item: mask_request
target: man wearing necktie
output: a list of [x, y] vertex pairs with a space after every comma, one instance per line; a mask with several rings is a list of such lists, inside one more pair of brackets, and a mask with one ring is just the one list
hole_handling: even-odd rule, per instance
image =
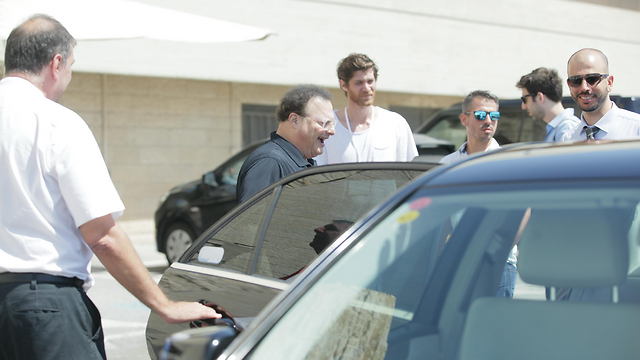
[[516, 86], [522, 90], [522, 109], [527, 111], [532, 118], [546, 122], [546, 133], [544, 141], [549, 142], [558, 142], [569, 141], [580, 125], [580, 120], [574, 114], [574, 110], [571, 108], [564, 109], [561, 102], [562, 96], [562, 81], [556, 70], [541, 67], [534, 70], [530, 73], [522, 76]]
[[609, 95], [613, 86], [614, 76], [609, 74], [608, 59], [599, 49], [584, 48], [578, 51], [571, 56], [568, 62], [567, 69], [568, 78], [567, 82], [572, 97], [583, 112], [581, 116], [581, 123], [571, 140], [616, 140], [640, 138], [640, 114], [618, 108], [610, 99]]

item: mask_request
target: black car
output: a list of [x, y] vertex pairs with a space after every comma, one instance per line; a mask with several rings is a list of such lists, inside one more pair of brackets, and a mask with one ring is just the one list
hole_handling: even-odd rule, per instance
[[[501, 99], [499, 105], [501, 115], [496, 133], [494, 137], [499, 144], [503, 145], [520, 142], [542, 141], [546, 132], [546, 124], [542, 121], [535, 120], [528, 115], [527, 111], [522, 110], [522, 101], [518, 99]], [[466, 140], [466, 130], [458, 118], [461, 111], [461, 103], [457, 103], [436, 113], [422, 124], [415, 132], [452, 143], [456, 149]], [[624, 97], [616, 95], [611, 95], [611, 100], [615, 102], [618, 107], [640, 113], [640, 99], [633, 97]], [[565, 108], [574, 108], [575, 115], [579, 117], [581, 112], [571, 97], [564, 97], [561, 102]]]
[[[365, 213], [410, 181], [432, 168], [435, 164], [416, 162], [378, 162], [337, 164], [310, 168], [293, 174], [268, 187], [239, 205], [200, 236], [188, 250], [165, 271], [159, 285], [170, 298], [178, 300], [203, 301], [221, 306], [245, 325], [275, 296], [287, 287], [311, 261]], [[151, 356], [157, 353], [166, 337], [174, 332], [188, 328], [188, 324], [167, 324], [154, 313], [150, 313], [146, 334]]]
[[169, 263], [174, 262], [193, 242], [200, 234], [230, 210], [237, 205], [236, 194], [236, 186], [238, 174], [243, 163], [250, 153], [267, 140], [263, 140], [255, 143], [245, 148], [216, 168], [203, 174], [200, 179], [176, 186], [167, 192], [162, 198], [154, 216], [156, 233], [156, 245], [158, 251], [164, 253]]
[[[244, 331], [220, 321], [212, 327], [187, 330], [169, 337], [161, 355], [167, 359], [439, 359], [447, 360], [636, 359], [640, 357], [640, 254], [640, 165], [640, 141], [596, 144], [538, 144], [505, 148], [432, 170], [402, 189], [357, 222], [306, 268], [286, 291], [278, 295]], [[514, 298], [497, 297], [496, 293], [507, 259], [515, 245], [519, 251], [517, 265], [520, 278], [516, 284]], [[184, 279], [174, 280], [176, 289]]]

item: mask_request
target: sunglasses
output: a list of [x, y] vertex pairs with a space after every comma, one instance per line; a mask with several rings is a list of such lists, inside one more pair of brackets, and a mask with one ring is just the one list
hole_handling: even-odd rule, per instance
[[520, 98], [523, 104], [524, 102], [526, 105], [526, 101], [527, 97], [533, 97], [533, 95], [532, 94], [529, 94], [525, 95], [520, 97]]
[[[480, 110], [478, 111], [474, 111], [473, 114], [476, 119], [480, 121], [484, 121], [488, 115], [492, 121], [496, 121], [499, 120], [501, 115], [499, 111], [493, 111], [489, 112]], [[469, 114], [472, 112], [465, 112], [465, 114]]]
[[593, 74], [580, 75], [572, 76], [567, 78], [567, 84], [572, 87], [578, 87], [582, 85], [583, 80], [585, 80], [589, 86], [595, 86], [603, 79], [609, 76], [609, 74], [591, 73]]

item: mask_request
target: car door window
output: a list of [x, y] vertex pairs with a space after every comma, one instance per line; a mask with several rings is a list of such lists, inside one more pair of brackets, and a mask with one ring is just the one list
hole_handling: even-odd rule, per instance
[[500, 144], [506, 144], [516, 142], [543, 141], [546, 131], [546, 122], [534, 119], [528, 115], [525, 111], [518, 108], [510, 108], [500, 109], [502, 116], [499, 122], [495, 137]]
[[[245, 211], [241, 212], [227, 223], [216, 229], [212, 233], [205, 235], [206, 239], [202, 242], [188, 262], [204, 266], [219, 267], [226, 269], [245, 273], [254, 254], [258, 229], [264, 216], [266, 206], [272, 199], [272, 195], [267, 195], [250, 205]], [[222, 257], [218, 260], [214, 262], [203, 262], [198, 260], [199, 250], [204, 247], [222, 248]]]
[[410, 171], [394, 169], [381, 170], [341, 171], [314, 175], [296, 180], [284, 186], [268, 227], [257, 265], [257, 274], [269, 277], [286, 280], [306, 266], [326, 247], [362, 215], [395, 191], [401, 186], [421, 174], [421, 171]]
[[458, 116], [450, 115], [437, 120], [437, 123], [427, 132], [424, 134], [439, 139], [448, 140], [454, 144], [457, 149], [466, 139], [466, 128], [461, 123]]
[[499, 144], [507, 144], [520, 141], [520, 134], [524, 132], [530, 131], [533, 121], [525, 122], [522, 121], [523, 111], [518, 108], [514, 109], [501, 107], [500, 109], [501, 117], [497, 124], [497, 128], [494, 137]]
[[220, 183], [227, 185], [236, 185], [237, 183], [239, 173], [242, 165], [248, 156], [248, 155], [243, 156], [230, 164], [221, 171], [220, 175]]
[[[633, 226], [640, 195], [635, 184], [572, 184], [551, 185], [545, 184], [532, 185], [525, 189], [520, 186], [492, 185], [450, 189], [431, 189], [419, 191], [385, 216], [346, 251], [301, 296], [265, 336], [251, 354], [250, 358], [321, 358], [326, 354], [343, 359], [377, 358], [394, 359], [455, 358], [466, 315], [473, 300], [482, 297], [495, 297], [502, 270], [511, 250], [523, 232], [529, 241], [537, 241], [528, 228], [529, 218], [536, 220], [536, 231], [545, 230], [545, 221], [551, 221], [548, 226], [557, 229], [565, 215], [567, 232], [560, 232], [568, 237], [572, 235], [571, 227], [582, 228], [575, 220], [589, 212], [592, 226], [604, 229], [593, 233], [594, 237], [629, 243], [635, 252], [638, 247]], [[516, 297], [545, 302], [544, 288], [516, 285]], [[561, 239], [580, 244], [582, 237]], [[582, 230], [581, 236], [590, 236]]]

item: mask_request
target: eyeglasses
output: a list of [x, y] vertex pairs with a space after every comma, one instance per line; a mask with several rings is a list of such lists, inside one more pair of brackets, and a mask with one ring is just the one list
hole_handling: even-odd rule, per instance
[[589, 86], [596, 86], [603, 79], [609, 76], [609, 74], [591, 73], [593, 74], [580, 75], [572, 76], [567, 78], [567, 84], [571, 87], [578, 87], [582, 85], [583, 80], [585, 80]]
[[526, 103], [526, 98], [529, 97], [533, 97], [533, 95], [531, 94], [527, 94], [520, 97], [520, 98], [523, 103]]
[[327, 120], [323, 121], [315, 121], [315, 123], [322, 127], [325, 131], [326, 130], [334, 129], [335, 125], [334, 121], [332, 120]]
[[[492, 121], [496, 121], [499, 120], [501, 115], [499, 111], [493, 111], [489, 112], [480, 110], [478, 111], [474, 111], [473, 114], [476, 119], [480, 121], [484, 121], [488, 114]], [[465, 112], [465, 114], [471, 114], [471, 112]]]
[[335, 123], [333, 119], [328, 119], [323, 121], [315, 120], [308, 116], [297, 115], [304, 119], [308, 119], [314, 122], [319, 126], [326, 130], [334, 129], [335, 125]]

